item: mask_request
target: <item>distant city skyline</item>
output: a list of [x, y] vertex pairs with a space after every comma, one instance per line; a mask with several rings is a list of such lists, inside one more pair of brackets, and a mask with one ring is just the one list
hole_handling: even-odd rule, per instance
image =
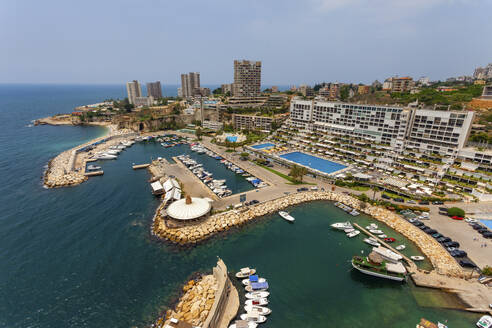
[[317, 82], [337, 82], [367, 83], [393, 76], [411, 76], [416, 79], [426, 75], [432, 80], [442, 80], [453, 76], [473, 75], [475, 68], [485, 66], [492, 61], [492, 45], [483, 35], [492, 28], [492, 0], [417, 0], [413, 1], [393, 0], [298, 0], [249, 1], [240, 5], [222, 0], [204, 2], [187, 0], [176, 2], [142, 1], [137, 4], [126, 0], [98, 2], [94, 0], [76, 3], [57, 0], [42, 2], [26, 0], [0, 2], [0, 41], [4, 46], [4, 51], [0, 52], [0, 83], [42, 83], [119, 84], [136, 79], [142, 82], [161, 81], [163, 86], [180, 84], [181, 72], [201, 72], [202, 85], [217, 85], [233, 82], [234, 74], [231, 64], [234, 60], [250, 59], [262, 62], [262, 85], [312, 85]]

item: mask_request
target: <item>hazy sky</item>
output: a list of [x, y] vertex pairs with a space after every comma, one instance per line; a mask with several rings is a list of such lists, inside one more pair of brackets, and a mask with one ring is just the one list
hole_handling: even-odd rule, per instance
[[142, 81], [160, 80], [165, 84], [178, 84], [181, 72], [200, 71], [202, 84], [228, 83], [233, 80], [233, 59], [262, 60], [262, 84], [311, 84], [318, 81], [369, 82], [392, 75], [429, 76], [432, 80], [473, 73], [474, 68], [492, 62], [492, 0], [195, 0], [130, 0], [0, 0], [0, 83], [120, 83], [134, 79]]

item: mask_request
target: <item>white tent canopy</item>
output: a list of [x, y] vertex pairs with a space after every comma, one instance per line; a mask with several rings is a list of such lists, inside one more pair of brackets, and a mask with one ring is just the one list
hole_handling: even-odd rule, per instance
[[174, 202], [168, 207], [167, 212], [169, 216], [175, 219], [180, 220], [189, 220], [193, 219], [198, 218], [205, 215], [210, 211], [211, 207], [210, 202], [203, 198], [189, 197], [181, 199]]

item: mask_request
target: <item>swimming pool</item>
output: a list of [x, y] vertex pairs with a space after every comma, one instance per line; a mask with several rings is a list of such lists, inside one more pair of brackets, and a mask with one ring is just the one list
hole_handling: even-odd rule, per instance
[[280, 157], [299, 164], [308, 167], [318, 170], [325, 173], [332, 173], [340, 170], [346, 168], [344, 165], [327, 160], [301, 152], [293, 152], [280, 155]]
[[492, 229], [492, 220], [480, 220], [480, 222], [489, 228]]
[[236, 136], [228, 136], [226, 137], [227, 141], [232, 142], [237, 142], [238, 137]]
[[251, 146], [252, 148], [257, 149], [271, 148], [275, 147], [275, 144], [271, 143], [262, 143], [264, 144], [260, 144]]

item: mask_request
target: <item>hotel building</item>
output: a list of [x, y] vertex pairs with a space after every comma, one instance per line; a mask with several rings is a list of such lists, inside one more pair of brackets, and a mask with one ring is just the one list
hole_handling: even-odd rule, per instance
[[146, 84], [147, 88], [147, 96], [149, 97], [153, 97], [153, 99], [161, 99], [162, 97], [162, 90], [160, 81], [155, 81], [157, 82], [150, 82]]
[[128, 100], [130, 104], [135, 104], [135, 101], [137, 97], [142, 97], [142, 94], [141, 87], [138, 81], [136, 80], [131, 81], [133, 82], [127, 82], [126, 86], [127, 88], [127, 90]]
[[241, 130], [245, 129], [250, 130], [260, 130], [271, 131], [273, 122], [277, 122], [277, 119], [273, 117], [260, 116], [248, 115], [243, 115], [233, 114], [233, 120], [234, 128], [237, 130]]
[[261, 92], [261, 61], [235, 60], [234, 63], [234, 72], [233, 95], [235, 97], [256, 97], [260, 96]]

